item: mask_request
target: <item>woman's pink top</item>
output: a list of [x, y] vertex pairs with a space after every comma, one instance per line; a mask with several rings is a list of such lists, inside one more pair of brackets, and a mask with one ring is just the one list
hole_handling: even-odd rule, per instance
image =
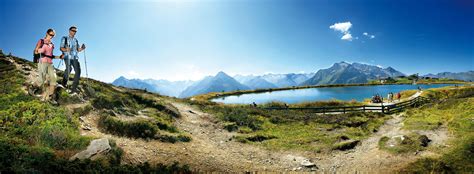
[[[38, 53], [41, 53], [43, 55], [41, 59], [39, 61], [43, 63], [47, 63], [52, 64], [52, 58], [48, 58], [53, 56], [54, 45], [50, 40], [46, 40], [46, 38], [42, 47], [38, 49]], [[39, 39], [38, 44], [41, 44], [41, 40], [40, 41]], [[50, 57], [45, 57], [45, 56], [49, 56]]]

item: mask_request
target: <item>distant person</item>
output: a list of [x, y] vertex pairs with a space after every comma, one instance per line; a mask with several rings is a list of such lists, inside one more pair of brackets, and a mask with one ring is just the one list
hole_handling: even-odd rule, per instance
[[61, 45], [60, 49], [63, 53], [65, 56], [65, 63], [66, 67], [63, 78], [62, 85], [66, 87], [72, 68], [74, 68], [75, 73], [72, 86], [70, 90], [70, 94], [74, 95], [77, 94], [77, 85], [78, 87], [81, 71], [79, 60], [78, 53], [84, 50], [85, 50], [86, 47], [83, 43], [81, 47], [79, 47], [78, 40], [74, 37], [77, 32], [77, 27], [72, 25], [69, 29], [69, 35], [67, 36], [63, 36], [61, 40]]
[[252, 104], [253, 107], [257, 107], [257, 105], [254, 101]]
[[378, 94], [375, 94], [373, 97], [372, 102], [375, 103], [382, 103], [383, 102], [383, 98], [380, 98], [382, 97]]
[[52, 58], [63, 58], [60, 56], [54, 56], [53, 53], [54, 49], [54, 45], [52, 39], [55, 35], [54, 29], [48, 29], [44, 38], [39, 40], [36, 45], [34, 53], [39, 54], [38, 65], [38, 78], [36, 84], [38, 87], [43, 89], [42, 101], [49, 101], [51, 95], [54, 94], [54, 91], [57, 84], [56, 79], [57, 81], [56, 73], [54, 68], [52, 64], [53, 63]]
[[419, 85], [418, 87], [418, 90], [421, 91], [422, 91], [422, 89]]
[[397, 100], [400, 101], [401, 97], [401, 93], [399, 91], [397, 94]]

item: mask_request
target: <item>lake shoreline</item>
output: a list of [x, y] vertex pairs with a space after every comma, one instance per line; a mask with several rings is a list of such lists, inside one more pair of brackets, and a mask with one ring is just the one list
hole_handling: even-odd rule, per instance
[[[231, 96], [239, 96], [245, 94], [256, 94], [270, 92], [278, 91], [293, 90], [303, 89], [322, 88], [332, 88], [341, 87], [364, 86], [374, 86], [397, 85], [413, 85], [412, 83], [363, 83], [361, 84], [338, 84], [320, 85], [302, 86], [298, 86], [278, 88], [259, 89], [251, 90], [234, 91], [224, 92], [213, 92], [192, 97], [190, 98], [193, 100], [199, 100], [212, 101], [212, 99]], [[429, 83], [425, 82], [421, 82], [414, 85], [420, 85], [441, 84], [472, 84], [469, 82], [457, 81], [454, 81], [450, 82], [431, 82]]]

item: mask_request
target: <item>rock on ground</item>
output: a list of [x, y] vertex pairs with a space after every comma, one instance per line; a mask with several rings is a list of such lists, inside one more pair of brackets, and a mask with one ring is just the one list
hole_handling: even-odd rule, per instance
[[88, 146], [86, 150], [83, 151], [78, 153], [70, 158], [70, 160], [81, 159], [79, 160], [90, 158], [94, 156], [95, 155], [108, 152], [111, 148], [111, 147], [109, 144], [109, 140], [106, 138], [100, 138], [102, 139], [98, 139], [91, 141], [90, 145]]

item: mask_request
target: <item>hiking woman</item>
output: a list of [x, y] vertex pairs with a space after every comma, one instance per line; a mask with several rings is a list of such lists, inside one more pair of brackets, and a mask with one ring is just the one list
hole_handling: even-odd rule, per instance
[[59, 56], [53, 56], [54, 45], [52, 39], [55, 35], [54, 29], [48, 29], [44, 38], [39, 40], [35, 48], [35, 53], [40, 54], [40, 58], [38, 64], [38, 72], [39, 76], [37, 80], [37, 85], [41, 88], [43, 88], [43, 92], [42, 101], [48, 101], [53, 93], [57, 83], [56, 80], [56, 73], [54, 68], [52, 64], [53, 63], [52, 58], [62, 58]]

